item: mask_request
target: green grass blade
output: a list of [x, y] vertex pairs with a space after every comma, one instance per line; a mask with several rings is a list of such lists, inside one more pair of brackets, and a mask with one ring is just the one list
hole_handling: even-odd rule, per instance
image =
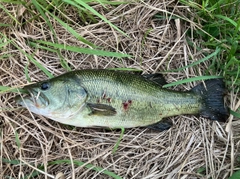
[[192, 67], [201, 63], [210, 59], [215, 56], [217, 56], [218, 53], [220, 53], [220, 48], [218, 48], [215, 50], [216, 51], [207, 56], [199, 60], [188, 65], [181, 68], [180, 68], [173, 70], [169, 70], [165, 72], [174, 72], [181, 71], [187, 68]]
[[165, 88], [178, 85], [182, 84], [196, 81], [203, 80], [213, 79], [222, 78], [221, 76], [197, 76], [199, 77], [195, 77], [181, 80], [174, 82], [164, 85], [163, 84], [163, 88]]
[[50, 78], [54, 77], [49, 71], [38, 62], [30, 55], [29, 54], [25, 54], [31, 62], [35, 65], [40, 69]]
[[[130, 2], [126, 1], [115, 1], [101, 0], [97, 0], [99, 3], [103, 5], [107, 4], [112, 5], [116, 5], [127, 4]], [[86, 4], [86, 1], [85, 2]]]
[[[50, 15], [57, 21], [70, 33], [79, 40], [88, 45], [92, 47], [92, 48], [96, 48], [96, 46], [92, 43], [87, 40], [81, 36], [71, 27], [66, 23], [64, 22], [60, 19], [51, 13], [48, 14]], [[47, 13], [47, 9], [42, 6], [38, 3], [35, 4], [40, 7], [46, 11]], [[49, 25], [52, 27], [50, 23]]]
[[0, 9], [4, 9], [2, 10], [8, 14], [8, 16], [10, 16], [19, 26], [20, 24], [20, 22], [10, 13], [9, 12], [5, 7], [0, 4]]
[[[1, 159], [3, 163], [9, 163], [7, 164], [17, 165], [21, 164], [22, 165], [27, 165], [23, 163], [22, 164], [20, 160], [10, 160], [3, 158]], [[39, 171], [34, 170], [30, 175], [27, 175], [23, 178], [19, 178], [22, 179], [28, 179], [33, 178], [41, 174]], [[44, 169], [43, 166], [44, 165], [40, 165], [37, 167], [39, 170], [43, 170]], [[16, 178], [12, 178], [10, 179], [14, 179]]]
[[74, 2], [70, 0], [62, 0], [65, 2], [72, 5], [77, 6], [75, 7], [79, 8], [81, 7], [76, 4], [78, 4], [82, 6], [86, 9], [87, 9], [95, 15], [97, 16], [105, 22], [109, 24], [112, 27], [118, 31], [126, 36], [127, 36], [127, 34], [114, 25], [108, 20], [103, 16], [100, 14], [94, 9], [83, 1], [81, 0], [75, 0], [76, 3], [72, 3]]
[[[29, 54], [27, 53], [23, 50], [17, 45], [14, 43], [12, 43], [18, 50], [28, 58], [30, 62], [31, 62], [35, 65], [41, 70], [50, 78], [54, 77], [46, 68], [37, 61]], [[27, 78], [28, 79], [29, 79], [28, 75]], [[26, 73], [26, 68], [25, 71]]]
[[7, 42], [0, 44], [0, 48], [4, 47], [12, 41], [8, 40], [7, 41]]
[[11, 27], [13, 25], [9, 24], [0, 23], [0, 27]]
[[96, 46], [92, 43], [87, 40], [81, 36], [71, 27], [66, 23], [64, 22], [60, 19], [52, 14], [50, 14], [53, 18], [59, 22], [64, 28], [68, 30], [68, 32], [72, 34], [74, 36], [80, 41], [92, 47], [93, 48], [97, 48], [97, 46]]
[[[238, 25], [236, 22], [228, 17], [221, 15], [215, 15], [215, 17], [217, 17], [229, 22], [231, 24], [235, 27], [239, 26]], [[239, 30], [240, 32], [240, 29], [238, 29]]]
[[[34, 59], [31, 55], [26, 52], [15, 43], [14, 44], [14, 39], [10, 40], [8, 39], [6, 43], [10, 43], [16, 47], [21, 53], [28, 57], [29, 61], [36, 65], [39, 69], [43, 71], [47, 76], [51, 78], [52, 77], [54, 76], [47, 70], [47, 69]], [[28, 75], [27, 65], [25, 68], [25, 74], [28, 80], [29, 79], [30, 79]], [[7, 39], [7, 38], [4, 34], [0, 33], [1, 36]], [[5, 90], [7, 89], [3, 89], [3, 91]], [[1, 3], [0, 6], [1, 8]], [[5, 43], [4, 45], [6, 45]]]
[[18, 148], [18, 150], [21, 146], [21, 144], [18, 133], [17, 132], [16, 130], [15, 133], [15, 138]]
[[[115, 179], [123, 179], [120, 176], [110, 171], [103, 168], [94, 166], [95, 165], [89, 164], [85, 165], [85, 162], [77, 161], [78, 160], [73, 160], [73, 163], [78, 166], [83, 166], [83, 164], [85, 168], [91, 169], [95, 171], [100, 172], [109, 176]], [[71, 164], [71, 160], [58, 160], [54, 161], [48, 162], [48, 166], [51, 165], [69, 164]], [[3, 158], [1, 159], [3, 163], [6, 163], [14, 165], [19, 165], [21, 163], [20, 160], [10, 160]], [[28, 178], [31, 177], [35, 176], [41, 174], [37, 171], [36, 171], [31, 174], [33, 175], [29, 175]], [[41, 165], [37, 167], [39, 170], [43, 170], [43, 166]]]
[[32, 47], [39, 48], [50, 52], [57, 53], [57, 50], [55, 49], [50, 48], [39, 44], [38, 43], [30, 42], [29, 41], [29, 45]]
[[[41, 5], [35, 0], [32, 1], [32, 2], [35, 6], [36, 8], [40, 13], [47, 23], [55, 38], [55, 41], [57, 41], [57, 36], [53, 27], [49, 20], [45, 14], [44, 11], [47, 12], [49, 11]], [[60, 58], [60, 63], [62, 66], [64, 68], [69, 71], [72, 69], [68, 66], [68, 64], [64, 58], [62, 56], [60, 52], [61, 51], [57, 51], [57, 53]], [[52, 16], [55, 17], [52, 13], [48, 13]]]
[[42, 7], [36, 0], [32, 0], [33, 5], [34, 5], [44, 19], [52, 32], [56, 38], [56, 35], [53, 27], [49, 20], [49, 18], [47, 18], [47, 17], [42, 9]]
[[228, 178], [230, 179], [240, 179], [240, 170], [239, 170], [235, 172], [234, 172], [231, 177]]
[[[114, 57], [120, 58], [125, 57], [131, 57], [131, 56], [126, 54], [114, 52], [112, 52], [100, 50], [86, 48], [82, 48], [74, 46], [68, 46], [61, 44], [60, 44], [49, 42], [38, 40], [36, 42], [50, 46], [51, 46], [57, 49], [69, 50], [69, 51], [81, 53], [95, 55], [103, 56]], [[35, 44], [33, 41], [31, 44]]]
[[13, 55], [9, 54], [5, 54], [0, 56], [0, 60], [7, 59], [8, 59]]
[[10, 160], [3, 158], [1, 159], [3, 163], [6, 163], [14, 165], [19, 165], [20, 164], [20, 160]]
[[[91, 169], [95, 171], [101, 172], [115, 179], [123, 179], [120, 176], [114, 173], [100, 167], [97, 167], [91, 164], [87, 164], [86, 166], [85, 163], [80, 161], [74, 160], [72, 161], [75, 165], [80, 166], [84, 165], [84, 168], [85, 167], [89, 169]], [[71, 164], [71, 160], [57, 160], [55, 161], [49, 162], [48, 165], [52, 165], [67, 164]]]
[[125, 130], [125, 128], [123, 127], [121, 127], [121, 133], [119, 138], [117, 142], [114, 147], [113, 152], [112, 150], [113, 155], [117, 150], [120, 143], [123, 137]]
[[25, 52], [21, 50], [23, 52], [21, 53], [25, 53], [23, 54], [28, 57], [29, 60], [41, 70], [50, 78], [54, 77], [48, 70], [37, 61], [30, 55]]
[[0, 86], [0, 94], [7, 93], [5, 92], [9, 92], [20, 93], [18, 92], [22, 93], [26, 93], [28, 91], [23, 90], [23, 89], [11, 87], [5, 86]]
[[230, 114], [231, 114], [237, 118], [239, 118], [240, 120], [240, 113], [238, 113], [234, 111], [230, 110]]

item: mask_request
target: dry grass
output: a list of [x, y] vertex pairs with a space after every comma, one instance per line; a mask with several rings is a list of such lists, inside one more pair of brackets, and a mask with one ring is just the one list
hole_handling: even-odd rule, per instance
[[[0, 103], [3, 110], [0, 114], [2, 123], [0, 130], [0, 157], [9, 160], [20, 160], [19, 164], [15, 165], [0, 161], [0, 178], [6, 178], [10, 177], [17, 178], [26, 176], [32, 173], [39, 165], [43, 165], [43, 172], [35, 178], [53, 178], [62, 174], [65, 178], [112, 178], [107, 175], [85, 167], [88, 163], [109, 170], [124, 178], [149, 179], [163, 178], [167, 179], [176, 178], [227, 178], [237, 165], [236, 160], [239, 155], [239, 131], [240, 123], [231, 117], [229, 123], [223, 124], [192, 116], [179, 116], [172, 118], [174, 125], [169, 131], [159, 132], [141, 128], [127, 129], [116, 153], [112, 154], [113, 148], [120, 135], [120, 131], [109, 131], [105, 129], [75, 128], [57, 123], [41, 116], [31, 114], [26, 110], [16, 110], [13, 93], [2, 94]], [[98, 5], [94, 7], [114, 24], [127, 33], [129, 37], [124, 36], [101, 21], [99, 23], [83, 25], [77, 14], [73, 9], [69, 9], [65, 12], [74, 24], [74, 29], [80, 34], [93, 43], [107, 50], [124, 52], [132, 55], [132, 58], [122, 59], [94, 56], [64, 51], [60, 52], [73, 69], [127, 67], [141, 69], [145, 73], [159, 72], [184, 66], [204, 57], [204, 52], [208, 52], [208, 48], [198, 51], [186, 43], [186, 30], [195, 30], [193, 24], [179, 19], [171, 19], [172, 14], [176, 14], [184, 17], [188, 8], [180, 5], [171, 0], [161, 1], [156, 0], [147, 2], [134, 2], [127, 5], [122, 5], [105, 9]], [[26, 52], [34, 55], [35, 59], [56, 76], [66, 71], [59, 64], [59, 55], [44, 50], [31, 48], [28, 43], [28, 39], [39, 39], [50, 41], [53, 37], [44, 21], [36, 20], [29, 24], [20, 26], [6, 15], [1, 15], [1, 22], [14, 23], [14, 27], [1, 27], [1, 32], [9, 38], [13, 38], [18, 46]], [[29, 75], [32, 81], [39, 81], [47, 78], [36, 66], [28, 62], [27, 57], [12, 45], [7, 45], [0, 53], [11, 55], [6, 59], [0, 61], [0, 84], [6, 86], [21, 86], [27, 84], [24, 69], [28, 63]], [[176, 81], [181, 79], [200, 75], [208, 67], [209, 63], [204, 63], [193, 68], [189, 68], [184, 71], [165, 74], [168, 82]], [[83, 47], [87, 46], [74, 38], [60, 25], [49, 17], [56, 31], [59, 43]], [[5, 8], [12, 12], [17, 19], [22, 20], [31, 16], [27, 13], [21, 13], [25, 9], [17, 5], [9, 5], [5, 4]], [[76, 160], [86, 162], [84, 166], [69, 164], [47, 165], [53, 160]], [[239, 107], [239, 96], [229, 92], [228, 97], [232, 109]], [[187, 84], [176, 88], [183, 90], [189, 90], [195, 84]], [[155, 17], [156, 13], [163, 16], [168, 15], [169, 19], [160, 19]], [[193, 43], [198, 45], [198, 39], [192, 39]], [[204, 167], [205, 171], [201, 173], [197, 172]], [[67, 14], [68, 10], [72, 14]]]

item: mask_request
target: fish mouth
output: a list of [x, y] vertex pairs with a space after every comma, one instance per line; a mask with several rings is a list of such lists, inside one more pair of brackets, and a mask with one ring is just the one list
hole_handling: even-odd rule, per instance
[[45, 107], [49, 105], [49, 100], [41, 91], [37, 91], [33, 89], [27, 89], [28, 93], [29, 94], [21, 95], [17, 96], [15, 99], [17, 103], [18, 104], [22, 106], [28, 106], [29, 104], [33, 105], [37, 107]]

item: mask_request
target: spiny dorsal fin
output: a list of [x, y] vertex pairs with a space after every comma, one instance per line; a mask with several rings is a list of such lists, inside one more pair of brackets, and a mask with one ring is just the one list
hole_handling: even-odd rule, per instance
[[92, 111], [89, 115], [107, 116], [112, 116], [116, 114], [116, 112], [117, 114], [116, 109], [109, 105], [103, 104], [97, 104], [91, 103], [87, 103], [87, 105], [91, 110]]
[[151, 81], [161, 86], [165, 85], [166, 84], [168, 83], [166, 81], [162, 74], [158, 73], [154, 73], [156, 74], [143, 74], [142, 76], [146, 79]]

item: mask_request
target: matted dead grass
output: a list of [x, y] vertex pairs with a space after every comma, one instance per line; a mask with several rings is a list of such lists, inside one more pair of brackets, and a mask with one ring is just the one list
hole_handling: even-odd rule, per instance
[[[239, 155], [239, 149], [240, 123], [231, 116], [229, 122], [224, 124], [192, 116], [179, 116], [172, 118], [174, 125], [169, 131], [160, 132], [142, 128], [126, 129], [125, 133], [116, 153], [112, 155], [112, 150], [120, 135], [120, 131], [116, 130], [112, 131], [104, 129], [80, 128], [73, 128], [30, 113], [26, 110], [16, 110], [17, 106], [14, 101], [16, 94], [12, 93], [1, 94], [1, 115], [0, 157], [11, 161], [20, 160], [19, 164], [8, 164], [2, 161], [0, 163], [0, 178], [16, 178], [28, 176], [39, 166], [43, 164], [43, 171], [34, 178], [112, 178], [106, 174], [86, 168], [88, 163], [108, 170], [124, 178], [148, 179], [195, 178], [228, 178], [235, 167], [240, 164], [236, 160]], [[132, 68], [141, 69], [145, 73], [159, 72], [185, 66], [204, 57], [204, 53], [209, 52], [208, 48], [197, 51], [195, 47], [190, 47], [186, 41], [186, 32], [196, 29], [190, 18], [187, 23], [173, 15], [188, 17], [191, 13], [189, 8], [169, 0], [164, 1], [153, 0], [155, 1], [135, 2], [115, 7], [109, 5], [106, 10], [99, 5], [93, 6], [114, 24], [127, 33], [129, 37], [124, 36], [103, 22], [92, 24], [83, 24], [74, 10], [66, 8], [65, 13], [68, 17], [74, 29], [81, 35], [90, 41], [106, 50], [123, 52], [132, 55], [132, 58], [121, 59], [81, 54], [67, 51], [61, 51], [61, 55], [67, 60], [72, 69], [101, 68]], [[60, 65], [60, 57], [56, 54], [29, 46], [28, 40], [37, 39], [52, 41], [53, 37], [46, 23], [41, 19], [35, 20], [22, 26], [17, 24], [1, 11], [1, 22], [16, 24], [12, 27], [1, 28], [1, 32], [10, 39], [14, 39], [17, 45], [26, 52], [33, 55], [35, 59], [53, 74], [58, 75], [66, 71]], [[0, 62], [0, 84], [6, 86], [22, 86], [28, 84], [23, 70], [27, 64], [31, 81], [40, 81], [48, 78], [33, 64], [28, 62], [28, 58], [12, 45], [7, 45], [0, 53], [10, 56]], [[209, 64], [205, 62], [193, 68], [189, 68], [182, 72], [167, 73], [165, 76], [168, 82], [172, 82], [185, 78], [201, 75]], [[83, 47], [87, 47], [75, 38], [65, 29], [50, 17], [49, 18], [56, 31], [59, 43]], [[2, 4], [19, 20], [31, 18], [31, 14], [25, 11], [24, 7], [16, 5]], [[228, 98], [231, 109], [239, 107], [239, 97], [229, 91]], [[189, 90], [196, 84], [187, 84], [174, 88], [178, 90]], [[48, 165], [50, 161], [68, 160], [72, 163]], [[83, 166], [74, 165], [73, 160], [85, 162]], [[199, 45], [200, 39], [191, 39], [195, 46]], [[166, 17], [162, 19], [155, 15]], [[19, 142], [16, 138], [16, 133], [18, 134]], [[202, 168], [205, 172], [199, 172]]]

